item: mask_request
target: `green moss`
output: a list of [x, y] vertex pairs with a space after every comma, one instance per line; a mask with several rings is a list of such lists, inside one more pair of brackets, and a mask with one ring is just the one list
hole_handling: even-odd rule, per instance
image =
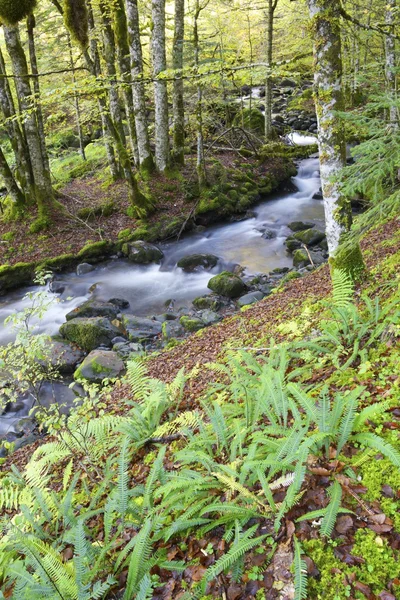
[[1, 235], [3, 241], [11, 241], [13, 240], [15, 236], [15, 232], [10, 232], [12, 231], [4, 233], [2, 236]]
[[116, 207], [113, 201], [109, 201], [94, 207], [85, 207], [81, 209], [77, 212], [77, 216], [81, 219], [89, 220], [96, 216], [100, 216], [107, 217], [117, 211]]
[[73, 267], [77, 261], [75, 254], [65, 254], [52, 258], [46, 259], [40, 263], [39, 268], [43, 269], [44, 268], [59, 268], [61, 269]]
[[11, 25], [15, 25], [16, 24], [32, 12], [36, 5], [36, 0], [18, 0], [17, 2], [14, 0], [0, 0], [0, 16], [1, 20]]
[[339, 269], [348, 273], [354, 281], [359, 281], [363, 279], [366, 273], [366, 267], [358, 240], [353, 239], [347, 242], [343, 246], [339, 246], [334, 256], [329, 259], [329, 262], [332, 269]]
[[50, 228], [51, 224], [51, 220], [46, 216], [41, 216], [34, 220], [32, 224], [31, 224], [29, 228], [29, 232], [32, 234], [38, 233], [39, 232]]
[[112, 246], [109, 241], [105, 240], [86, 244], [77, 254], [78, 258], [83, 259], [87, 259], [100, 257], [108, 254], [112, 250]]
[[264, 133], [265, 125], [265, 119], [263, 114], [260, 110], [256, 109], [245, 108], [236, 114], [233, 120], [233, 125], [240, 127], [243, 127], [252, 131], [262, 134]]
[[30, 283], [33, 281], [35, 272], [35, 263], [17, 263], [14, 265], [4, 265], [0, 266], [0, 291], [4, 291], [18, 287], [22, 285]]
[[195, 332], [205, 327], [205, 324], [199, 319], [195, 318], [191, 318], [187, 316], [183, 316], [179, 319], [181, 324], [187, 331], [191, 332]]

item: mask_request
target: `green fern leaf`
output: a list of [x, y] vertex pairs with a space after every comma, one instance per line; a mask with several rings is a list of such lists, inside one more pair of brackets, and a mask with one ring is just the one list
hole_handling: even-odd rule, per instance
[[400, 453], [390, 444], [377, 435], [372, 433], [360, 433], [352, 437], [352, 441], [358, 442], [363, 446], [371, 448], [377, 452], [381, 453], [389, 459], [396, 467], [400, 467]]
[[305, 562], [302, 558], [303, 551], [300, 543], [295, 536], [294, 539], [294, 575], [295, 595], [294, 600], [303, 600], [307, 599], [307, 566]]
[[331, 487], [329, 488], [328, 493], [330, 497], [330, 501], [328, 505], [325, 510], [326, 511], [323, 520], [321, 524], [321, 534], [327, 537], [330, 537], [336, 522], [337, 516], [340, 509], [340, 505], [342, 497], [342, 489], [339, 483], [335, 480]]

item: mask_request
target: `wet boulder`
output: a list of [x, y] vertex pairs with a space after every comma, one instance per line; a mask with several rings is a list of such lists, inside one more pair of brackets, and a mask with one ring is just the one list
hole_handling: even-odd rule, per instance
[[223, 272], [210, 279], [208, 283], [208, 288], [220, 295], [225, 296], [231, 298], [237, 298], [246, 291], [246, 286], [242, 279], [236, 275], [227, 271], [223, 271]]
[[195, 254], [184, 257], [178, 261], [177, 266], [183, 270], [187, 272], [191, 272], [195, 270], [200, 267], [207, 269], [211, 269], [216, 266], [219, 260], [217, 256], [210, 254]]
[[300, 241], [293, 238], [295, 237], [291, 236], [285, 240], [285, 244], [289, 252], [292, 253], [296, 250], [301, 248], [302, 245]]
[[200, 317], [203, 322], [206, 326], [209, 326], [214, 324], [220, 321], [222, 317], [219, 314], [212, 310], [207, 309], [200, 312]]
[[263, 299], [264, 295], [261, 291], [254, 291], [240, 297], [237, 302], [239, 307], [241, 307], [253, 304]]
[[138, 241], [126, 244], [126, 250], [127, 256], [129, 261], [134, 263], [141, 264], [159, 263], [162, 259], [164, 255], [162, 251], [156, 246], [150, 243], [143, 241]]
[[115, 319], [119, 312], [119, 308], [115, 304], [107, 302], [96, 300], [88, 300], [71, 311], [66, 314], [66, 320], [68, 321], [75, 318], [81, 318], [104, 317], [108, 318], [111, 320]]
[[177, 320], [172, 321], [165, 321], [162, 326], [162, 333], [164, 340], [168, 340], [181, 337], [185, 334], [185, 330], [182, 324]]
[[93, 271], [94, 270], [94, 266], [88, 263], [82, 263], [78, 265], [76, 271], [78, 276], [80, 276], [88, 273]]
[[69, 341], [74, 343], [87, 352], [90, 352], [102, 345], [109, 347], [113, 338], [120, 334], [120, 330], [108, 319], [104, 317], [95, 317], [93, 318], [75, 318], [68, 321], [61, 326], [60, 330], [60, 334]]
[[129, 341], [139, 342], [143, 340], [150, 340], [161, 334], [162, 330], [162, 324], [158, 321], [151, 319], [125, 314], [122, 319], [123, 325], [128, 335]]
[[120, 358], [124, 361], [128, 361], [130, 359], [143, 355], [144, 351], [142, 344], [130, 342], [126, 341], [114, 343], [113, 348], [112, 346], [113, 351], [117, 353]]
[[54, 368], [62, 375], [70, 374], [74, 372], [78, 364], [84, 359], [85, 353], [80, 348], [61, 341], [53, 341], [51, 344], [51, 349], [49, 353], [49, 360], [46, 366]]
[[110, 304], [112, 304], [119, 308], [120, 310], [124, 310], [128, 308], [129, 308], [130, 304], [127, 300], [119, 298], [112, 298], [108, 300], [109, 305]]
[[311, 264], [311, 262], [307, 253], [305, 249], [301, 248], [302, 249], [297, 249], [293, 254], [293, 263], [294, 267], [298, 268], [302, 268], [310, 264]]
[[292, 230], [293, 232], [297, 232], [306, 230], [311, 229], [315, 227], [315, 223], [310, 222], [295, 221], [288, 224], [288, 228]]
[[114, 379], [121, 375], [124, 371], [125, 367], [123, 362], [116, 352], [108, 350], [102, 350], [98, 349], [91, 352], [85, 359], [75, 372], [74, 377], [77, 379], [84, 379], [92, 383], [100, 383], [106, 379]]
[[306, 229], [308, 230], [300, 231], [296, 232], [293, 236], [294, 239], [309, 247], [318, 245], [319, 243], [323, 241], [326, 237], [324, 233], [318, 230], [314, 229]]

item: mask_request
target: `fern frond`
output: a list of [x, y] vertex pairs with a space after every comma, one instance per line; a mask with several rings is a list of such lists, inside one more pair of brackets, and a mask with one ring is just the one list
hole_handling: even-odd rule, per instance
[[354, 292], [354, 284], [348, 272], [340, 269], [333, 269], [332, 272], [333, 300], [334, 307], [341, 308], [345, 308], [351, 305]]
[[336, 479], [330, 488], [329, 487], [328, 493], [330, 497], [330, 501], [328, 505], [325, 510], [325, 514], [323, 520], [321, 524], [321, 534], [327, 537], [330, 537], [336, 522], [337, 516], [340, 509], [340, 505], [342, 497], [342, 489], [338, 481]]
[[295, 536], [294, 539], [294, 575], [295, 595], [294, 600], [303, 600], [307, 599], [307, 566], [305, 562], [302, 558], [303, 551], [300, 543]]
[[362, 433], [352, 436], [352, 441], [359, 442], [363, 447], [368, 447], [374, 450], [378, 453], [381, 453], [389, 459], [396, 467], [400, 467], [400, 453], [390, 444], [377, 435], [372, 433], [366, 433]]

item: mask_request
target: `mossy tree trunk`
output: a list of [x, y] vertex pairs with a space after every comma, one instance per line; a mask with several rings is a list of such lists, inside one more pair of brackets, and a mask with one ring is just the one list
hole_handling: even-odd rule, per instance
[[[342, 55], [339, 6], [336, 0], [308, 0], [312, 27], [314, 47], [314, 66], [315, 100], [318, 123], [319, 155], [328, 248], [333, 268], [339, 266], [334, 261], [342, 237], [351, 227], [352, 217], [350, 200], [342, 195], [337, 179], [346, 162], [346, 147], [343, 127], [335, 112], [344, 109], [344, 101], [342, 71]], [[347, 270], [352, 274], [356, 271], [365, 269], [358, 243], [357, 248], [353, 249], [349, 258], [348, 269], [346, 269], [346, 256], [341, 257], [340, 268]]]
[[34, 104], [35, 108], [35, 112], [42, 153], [42, 157], [46, 170], [50, 172], [49, 160], [46, 145], [44, 123], [41, 101], [40, 83], [39, 82], [37, 61], [35, 40], [34, 35], [34, 30], [36, 26], [35, 16], [31, 13], [27, 18], [27, 28], [29, 53], [31, 72], [33, 76]]
[[[97, 100], [102, 124], [102, 130], [104, 143], [106, 150], [107, 158], [112, 178], [117, 181], [120, 177], [121, 173], [116, 159], [112, 133], [108, 125], [109, 120], [107, 118], [109, 111], [104, 93], [100, 93]], [[90, 1], [88, 0], [87, 4], [88, 14], [88, 23], [90, 39], [90, 56], [86, 50], [84, 55], [90, 71], [98, 79], [101, 75], [101, 70], [100, 55], [98, 47], [97, 37], [92, 6]]]
[[136, 133], [139, 158], [139, 164], [140, 170], [143, 175], [147, 175], [153, 171], [154, 167], [153, 157], [151, 152], [146, 111], [146, 106], [145, 89], [143, 81], [143, 59], [140, 35], [139, 16], [137, 0], [126, 0], [126, 12], [127, 18], [131, 65], [133, 104], [134, 102]]
[[273, 58], [273, 42], [274, 20], [274, 16], [278, 1], [279, 0], [267, 0], [266, 21], [266, 51], [267, 75], [265, 85], [265, 139], [269, 140], [273, 137], [272, 118], [272, 102], [273, 98], [272, 91], [272, 80], [270, 74]]
[[154, 81], [155, 123], [155, 158], [157, 170], [161, 172], [165, 171], [169, 164], [169, 130], [167, 82], [161, 78], [166, 68], [166, 47], [165, 24], [165, 0], [152, 0], [152, 27], [151, 45]]
[[184, 88], [183, 81], [181, 76], [183, 65], [184, 33], [185, 0], [175, 0], [175, 9], [174, 32], [172, 60], [175, 77], [173, 84], [173, 153], [175, 162], [180, 165], [184, 165], [184, 153], [185, 131], [184, 116], [185, 118], [184, 105]]
[[34, 197], [38, 206], [40, 217], [46, 216], [49, 208], [54, 200], [50, 174], [43, 158], [42, 144], [34, 107], [34, 100], [29, 79], [28, 69], [26, 57], [20, 39], [18, 26], [8, 26], [4, 25], [4, 34], [7, 50], [10, 57], [15, 79], [15, 86], [19, 104], [21, 111], [33, 178]]
[[[196, 121], [197, 151], [196, 166], [200, 188], [205, 186], [207, 183], [205, 164], [203, 127], [203, 91], [201, 82], [199, 81], [197, 85]], [[194, 62], [195, 72], [198, 73], [200, 54], [200, 45], [198, 23], [201, 11], [205, 8], [208, 3], [208, 0], [202, 6], [198, 0], [196, 0], [194, 15], [193, 34], [194, 56]]]
[[123, 0], [116, 0], [114, 6], [114, 27], [115, 37], [117, 44], [117, 56], [121, 80], [125, 83], [122, 89], [123, 94], [131, 149], [136, 166], [140, 164], [136, 133], [135, 114], [133, 100], [131, 74], [130, 53], [129, 49], [127, 19]]
[[21, 214], [26, 206], [25, 196], [19, 187], [8, 164], [1, 147], [0, 148], [0, 174], [4, 182], [9, 197], [11, 201], [10, 216], [12, 218]]
[[7, 132], [14, 154], [16, 166], [16, 178], [27, 202], [32, 199], [33, 189], [33, 177], [31, 169], [29, 153], [20, 117], [16, 111], [13, 98], [8, 79], [3, 55], [0, 48], [0, 87], [0, 108], [4, 118], [4, 126]]

